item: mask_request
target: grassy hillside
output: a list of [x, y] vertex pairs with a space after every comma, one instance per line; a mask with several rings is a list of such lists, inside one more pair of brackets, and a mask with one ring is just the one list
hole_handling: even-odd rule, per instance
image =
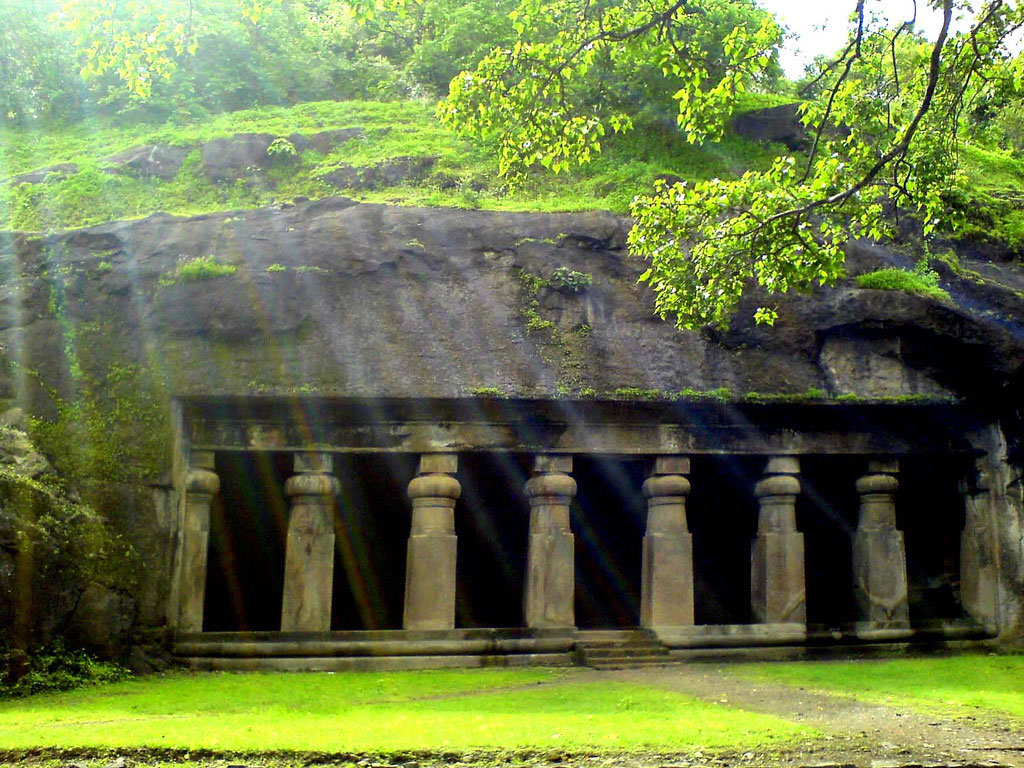
[[[163, 212], [182, 214], [256, 207], [304, 196], [311, 198], [343, 194], [362, 200], [414, 205], [542, 211], [602, 209], [625, 212], [634, 193], [647, 188], [658, 174], [670, 174], [693, 180], [729, 175], [766, 165], [774, 154], [771, 149], [736, 137], [705, 147], [688, 146], [675, 129], [643, 126], [631, 134], [608, 140], [604, 153], [586, 169], [557, 176], [539, 173], [521, 189], [510, 193], [495, 172], [495, 161], [484, 148], [459, 138], [436, 121], [430, 102], [312, 102], [289, 108], [270, 107], [225, 114], [202, 123], [120, 126], [98, 121], [50, 133], [0, 131], [0, 179], [61, 163], [76, 163], [80, 172], [65, 179], [51, 179], [42, 184], [0, 185], [0, 230], [50, 231]], [[239, 133], [304, 134], [349, 127], [361, 127], [366, 133], [324, 155], [312, 151], [301, 154], [301, 162], [269, 170], [263, 183], [212, 184], [202, 171], [199, 148], [202, 142]], [[395, 157], [438, 157], [426, 178], [416, 183], [358, 191], [338, 189], [320, 177], [343, 164], [362, 169]], [[143, 179], [103, 171], [105, 157], [145, 144], [167, 144], [191, 149], [181, 170], [173, 180]]]
[[[0, 183], [0, 230], [53, 231], [164, 212], [183, 215], [263, 206], [295, 199], [343, 195], [366, 201], [413, 205], [535, 211], [610, 210], [625, 213], [634, 194], [648, 189], [657, 175], [667, 174], [692, 181], [732, 175], [766, 166], [781, 147], [764, 146], [729, 134], [718, 144], [689, 146], [673, 126], [638, 125], [633, 133], [607, 138], [603, 152], [588, 166], [560, 176], [538, 171], [522, 188], [510, 191], [496, 173], [494, 160], [487, 148], [457, 137], [435, 119], [432, 102], [309, 102], [289, 108], [268, 107], [224, 114], [202, 122], [120, 125], [99, 119], [56, 132], [0, 130], [0, 180], [57, 164], [74, 163], [79, 171], [65, 178], [56, 176], [36, 184]], [[968, 147], [964, 151], [964, 191], [957, 203], [968, 214], [967, 234], [1006, 243], [1015, 250], [1024, 249], [1024, 164], [1010, 154]], [[297, 133], [305, 135], [342, 128], [361, 128], [364, 134], [324, 154], [309, 150], [292, 162], [273, 167], [255, 179], [215, 184], [203, 173], [199, 147], [204, 142], [243, 133], [263, 133], [282, 137]], [[106, 172], [106, 157], [150, 143], [188, 148], [184, 165], [174, 179], [141, 178]], [[344, 165], [360, 170], [401, 157], [437, 159], [425, 177], [367, 190], [332, 186], [323, 176]], [[786, 101], [783, 97], [749, 94], [740, 109], [751, 109]]]

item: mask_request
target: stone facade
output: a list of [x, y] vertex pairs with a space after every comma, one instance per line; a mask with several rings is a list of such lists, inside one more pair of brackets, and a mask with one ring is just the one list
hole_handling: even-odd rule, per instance
[[[469, 656], [553, 662], [566, 659], [577, 630], [601, 623], [649, 630], [672, 649], [1020, 636], [1024, 628], [1024, 521], [1020, 401], [1024, 388], [1024, 277], [1008, 267], [971, 262], [984, 281], [945, 275], [953, 303], [855, 287], [853, 283], [780, 299], [776, 328], [758, 327], [748, 319], [761, 297], [746, 299], [728, 331], [683, 331], [653, 316], [653, 301], [625, 247], [626, 220], [604, 213], [546, 215], [396, 208], [337, 199], [183, 219], [161, 216], [40, 237], [8, 232], [0, 240], [0, 359], [0, 394], [36, 419], [59, 421], [83, 393], [80, 376], [108, 387], [85, 404], [104, 430], [89, 437], [109, 448], [106, 465], [126, 470], [102, 485], [95, 504], [146, 564], [136, 595], [138, 638], [167, 629], [184, 657], [242, 669], [271, 656], [314, 668], [328, 658], [413, 655], [434, 665]], [[225, 505], [244, 523], [252, 489], [274, 498], [263, 523], [281, 544], [246, 571], [274, 570], [265, 595], [239, 583], [239, 606], [211, 602], [211, 565], [229, 561]], [[516, 583], [498, 619], [473, 623], [465, 581]], [[852, 243], [846, 256], [851, 275], [914, 260], [875, 244]], [[179, 260], [214, 254], [236, 273], [193, 282], [173, 280]], [[273, 604], [258, 632], [229, 617], [217, 624], [239, 632], [206, 632], [212, 610], [243, 612], [245, 601]], [[369, 502], [352, 493], [353, 466], [383, 490]], [[841, 607], [823, 611], [822, 562]], [[234, 477], [230, 457], [262, 468], [260, 477]], [[510, 561], [487, 563], [480, 542], [490, 542]], [[559, 283], [558, 269], [588, 274], [578, 286]], [[620, 467], [597, 488], [593, 475], [603, 465]], [[724, 605], [710, 607], [708, 583], [715, 581]], [[939, 535], [925, 536], [928, 516], [943, 521]], [[50, 445], [57, 467], [73, 445]], [[595, 541], [614, 551], [602, 562]], [[354, 617], [339, 633], [338, 614]]]

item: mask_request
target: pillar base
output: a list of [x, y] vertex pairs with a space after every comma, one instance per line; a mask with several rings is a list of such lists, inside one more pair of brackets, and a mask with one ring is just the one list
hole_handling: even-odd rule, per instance
[[411, 630], [449, 630], [455, 627], [455, 608], [457, 537], [453, 534], [414, 534], [409, 537], [407, 555], [407, 573], [403, 628]]
[[532, 628], [568, 628], [574, 626], [574, 535], [570, 532], [554, 531], [556, 532], [530, 534], [528, 555], [526, 585], [526, 596], [524, 609], [526, 626]]
[[753, 621], [760, 623], [806, 623], [806, 602], [804, 572], [804, 545], [803, 534], [796, 532], [762, 532], [755, 538], [752, 555], [751, 589]]
[[[281, 631], [325, 632], [330, 630], [335, 536], [323, 519], [325, 510], [307, 508], [307, 510], [293, 510], [287, 539]], [[313, 521], [303, 519], [308, 509], [317, 519]]]
[[853, 567], [855, 582], [855, 595], [861, 618], [865, 624], [875, 629], [904, 628], [909, 626], [906, 567], [903, 533], [895, 529], [879, 529], [875, 530], [857, 530], [853, 545]]
[[686, 626], [694, 624], [694, 597], [693, 574], [692, 534], [683, 532], [668, 534], [647, 534], [643, 539], [641, 625], [650, 628], [664, 626]]

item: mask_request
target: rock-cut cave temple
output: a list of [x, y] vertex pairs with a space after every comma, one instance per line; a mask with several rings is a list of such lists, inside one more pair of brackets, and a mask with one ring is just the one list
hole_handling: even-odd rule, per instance
[[[166, 377], [170, 457], [139, 499], [131, 529], [147, 559], [139, 622], [170, 629], [175, 656], [195, 668], [337, 669], [355, 667], [645, 661], [779, 650], [795, 654], [840, 646], [972, 643], [1018, 637], [1024, 624], [1024, 582], [1019, 405], [1024, 314], [1014, 285], [948, 277], [953, 303], [844, 285], [782, 300], [775, 329], [748, 322], [756, 296], [727, 331], [683, 332], [654, 315], [651, 292], [635, 281], [643, 266], [625, 253], [623, 220], [607, 214], [513, 214], [387, 207], [338, 199], [187, 219], [160, 216], [54, 236], [63, 263], [84, 270], [66, 289], [67, 315], [101, 329], [111, 359], [145, 362]], [[237, 273], [207, 280], [160, 282], [183, 256], [207, 255], [238, 266]], [[24, 322], [22, 359], [43, 367], [59, 341]], [[853, 274], [902, 258], [878, 246], [854, 244], [847, 262]], [[116, 267], [100, 274], [83, 268], [101, 255]], [[22, 263], [32, 263], [31, 246], [22, 243]]]

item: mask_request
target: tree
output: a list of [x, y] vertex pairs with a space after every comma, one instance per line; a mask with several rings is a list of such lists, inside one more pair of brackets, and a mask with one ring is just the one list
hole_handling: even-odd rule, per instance
[[83, 94], [67, 43], [48, 26], [47, 19], [55, 8], [49, 0], [8, 0], [0, 9], [0, 123], [23, 123], [35, 120], [70, 120], [78, 116]]
[[[630, 249], [651, 263], [641, 278], [655, 289], [657, 311], [685, 328], [728, 324], [743, 293], [756, 282], [770, 295], [833, 283], [843, 274], [844, 244], [852, 237], [882, 238], [891, 232], [894, 212], [911, 211], [923, 221], [925, 237], [959, 223], [943, 198], [957, 183], [957, 152], [971, 107], [997, 88], [1020, 91], [1024, 67], [1007, 43], [1024, 25], [1024, 10], [1001, 0], [989, 0], [976, 12], [966, 0], [928, 0], [942, 11], [943, 22], [935, 40], [927, 41], [915, 32], [917, 4], [910, 1], [907, 19], [893, 25], [866, 0], [854, 0], [848, 44], [821, 67], [806, 89], [816, 95], [800, 105], [811, 144], [805, 156], [780, 156], [766, 172], [748, 172], [738, 179], [705, 181], [694, 185], [660, 183], [634, 200]], [[691, 143], [719, 137], [738, 94], [768, 73], [782, 33], [770, 17], [748, 2], [712, 0], [524, 0], [515, 13], [517, 40], [510, 46], [494, 49], [474, 70], [455, 77], [440, 117], [461, 132], [496, 142], [500, 171], [515, 182], [537, 163], [557, 171], [590, 161], [608, 132], [629, 130], [633, 123], [623, 106], [591, 98], [586, 82], [603, 62], [655, 65], [663, 74], [663, 85], [678, 104], [677, 124]], [[758, 322], [774, 322], [776, 309], [765, 305], [754, 314]]]

